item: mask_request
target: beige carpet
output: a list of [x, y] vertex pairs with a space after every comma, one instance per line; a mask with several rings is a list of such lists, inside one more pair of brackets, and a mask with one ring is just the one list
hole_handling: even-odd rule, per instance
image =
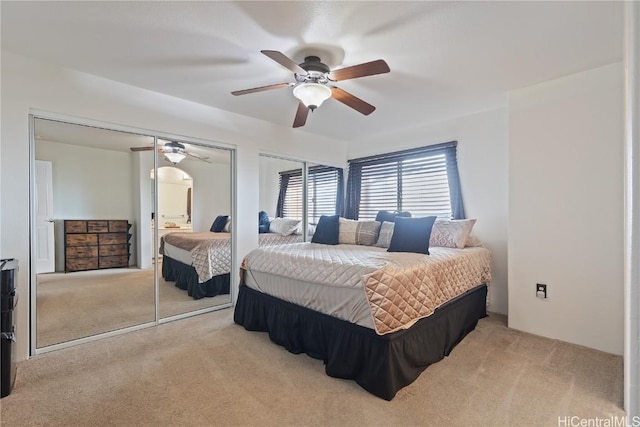
[[[37, 348], [154, 321], [155, 317], [153, 270], [142, 270], [135, 268], [128, 269], [113, 269], [66, 273], [38, 274], [37, 299]], [[173, 282], [167, 282], [159, 277], [159, 317], [163, 318], [230, 302], [230, 295], [225, 295], [195, 300], [188, 295], [186, 291], [177, 288]]]
[[510, 330], [505, 325], [505, 317], [496, 315], [481, 320], [477, 328], [442, 361], [428, 368], [414, 383], [400, 391], [392, 402], [384, 401], [362, 390], [355, 382], [326, 377], [322, 362], [303, 355], [294, 355], [269, 341], [265, 333], [250, 332], [232, 323], [232, 309], [220, 311], [45, 354], [20, 364], [14, 393], [1, 400], [1, 426], [205, 426], [249, 425], [442, 426], [558, 426], [558, 417], [575, 416], [587, 418], [622, 416], [622, 358], [585, 348]]

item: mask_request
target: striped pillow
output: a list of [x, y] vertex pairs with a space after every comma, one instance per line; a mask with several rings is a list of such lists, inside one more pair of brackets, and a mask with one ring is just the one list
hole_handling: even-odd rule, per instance
[[341, 217], [339, 220], [339, 244], [350, 244], [371, 246], [376, 244], [381, 223], [377, 221], [361, 221], [345, 219]]
[[393, 234], [394, 228], [394, 222], [384, 221], [381, 226], [378, 239], [375, 246], [383, 248], [388, 248]]

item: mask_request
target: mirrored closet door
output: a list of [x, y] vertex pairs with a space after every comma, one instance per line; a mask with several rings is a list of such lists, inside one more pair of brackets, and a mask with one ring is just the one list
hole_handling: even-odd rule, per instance
[[[259, 161], [259, 245], [279, 244], [301, 242], [309, 239], [304, 239], [302, 226], [304, 215], [304, 191], [303, 179], [305, 162], [261, 154]], [[261, 213], [268, 216], [267, 227], [260, 227]]]
[[[259, 158], [260, 174], [260, 210], [268, 215], [270, 220], [270, 232], [275, 233], [286, 233], [292, 230], [285, 227], [279, 227], [280, 223], [288, 224], [288, 219], [292, 219], [291, 224], [298, 220], [298, 225], [292, 236], [287, 240], [296, 241], [310, 241], [320, 216], [340, 214], [342, 207], [343, 193], [343, 168], [315, 164], [263, 154]], [[268, 240], [279, 241], [275, 237], [261, 236], [259, 244], [264, 245]], [[307, 219], [307, 227], [306, 239], [302, 234], [305, 212]], [[289, 243], [283, 237], [278, 243]], [[303, 201], [306, 187], [306, 207]]]
[[[139, 240], [139, 227], [138, 215], [142, 206], [136, 173], [139, 161], [153, 165], [154, 152], [132, 153], [131, 146], [154, 145], [153, 137], [35, 118], [34, 123], [35, 189], [37, 275], [36, 280], [36, 305], [37, 315], [36, 346], [40, 348], [149, 322], [155, 321], [154, 274], [151, 263], [139, 258], [137, 248], [145, 243]], [[153, 203], [146, 192], [143, 199], [146, 205]]]
[[[169, 158], [159, 155], [157, 178], [158, 212], [154, 215], [159, 237], [159, 246], [157, 256], [159, 263], [159, 317], [164, 318], [230, 303], [232, 222], [231, 207], [231, 151], [180, 141], [185, 150], [185, 158]], [[165, 146], [169, 141], [159, 140], [160, 145]]]
[[[217, 216], [231, 217], [232, 150], [202, 144], [161, 139], [156, 137], [35, 117], [33, 121], [33, 148], [32, 227], [34, 232], [31, 264], [36, 272], [32, 292], [35, 297], [35, 313], [32, 343], [36, 350], [123, 329], [209, 310], [231, 302], [229, 276], [232, 256], [230, 222], [226, 222], [224, 234], [209, 231]], [[206, 274], [198, 275], [193, 259], [195, 246], [210, 247], [213, 240], [220, 240], [223, 248], [215, 253], [216, 261], [200, 258], [201, 270], [218, 277], [221, 269], [226, 269], [227, 280], [213, 292], [210, 288], [203, 294], [191, 290], [206, 281]], [[166, 235], [183, 235], [178, 243], [164, 245]], [[194, 244], [194, 236], [201, 240]]]
[[321, 215], [331, 216], [332, 215], [341, 214], [344, 192], [343, 169], [337, 167], [314, 164], [309, 164], [307, 178], [307, 207], [309, 227], [311, 234]]

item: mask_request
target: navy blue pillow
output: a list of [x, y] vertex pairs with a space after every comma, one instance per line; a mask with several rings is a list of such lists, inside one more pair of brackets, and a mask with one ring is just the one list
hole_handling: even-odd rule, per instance
[[411, 213], [409, 212], [393, 212], [382, 210], [377, 213], [375, 220], [381, 222], [387, 221], [388, 222], [395, 222], [396, 217], [411, 217]]
[[393, 233], [389, 247], [387, 252], [408, 252], [421, 253], [429, 255], [429, 241], [433, 225], [436, 219], [435, 215], [427, 217], [415, 218], [396, 217]]
[[269, 231], [270, 222], [268, 214], [264, 211], [260, 211], [259, 214], [258, 218], [259, 222], [259, 233], [268, 233]]
[[211, 232], [222, 232], [227, 222], [229, 216], [221, 215], [217, 217], [216, 217], [210, 229]]
[[339, 215], [328, 216], [322, 215], [319, 220], [312, 238], [311, 242], [330, 245], [337, 245], [339, 242]]

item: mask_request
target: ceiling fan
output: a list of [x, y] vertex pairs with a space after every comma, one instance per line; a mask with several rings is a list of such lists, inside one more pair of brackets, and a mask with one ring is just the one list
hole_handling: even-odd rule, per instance
[[231, 92], [235, 96], [281, 88], [292, 87], [294, 96], [300, 100], [293, 124], [294, 128], [303, 126], [306, 122], [309, 110], [313, 111], [321, 105], [323, 101], [331, 97], [365, 115], [369, 115], [375, 110], [374, 106], [351, 94], [333, 85], [334, 82], [390, 72], [390, 68], [384, 60], [377, 60], [332, 71], [326, 64], [322, 63], [318, 56], [306, 56], [303, 63], [298, 64], [279, 51], [266, 50], [260, 52], [294, 73], [295, 82], [274, 84], [265, 86]]
[[[176, 141], [170, 141], [158, 146], [158, 152], [164, 155], [164, 158], [175, 165], [187, 157], [193, 158], [210, 163], [212, 162], [206, 157], [198, 156], [188, 152], [185, 147], [185, 145]], [[134, 152], [141, 151], [153, 151], [153, 146], [145, 146], [143, 147], [130, 147], [130, 150]]]

